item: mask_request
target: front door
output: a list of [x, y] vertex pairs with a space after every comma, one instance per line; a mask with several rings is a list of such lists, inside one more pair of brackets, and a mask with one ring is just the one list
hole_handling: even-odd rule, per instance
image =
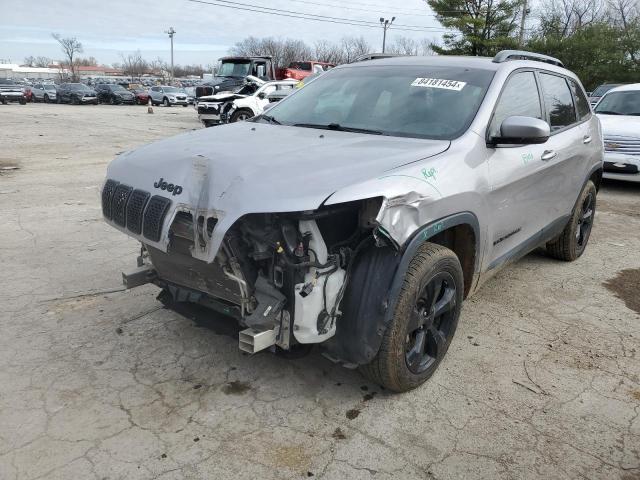
[[[548, 196], [554, 194], [547, 161], [544, 156], [548, 146], [544, 143], [530, 145], [499, 145], [488, 149], [487, 165], [490, 187], [489, 200], [491, 212], [488, 230], [487, 261], [484, 266], [491, 271], [522, 251], [535, 247], [536, 242], [540, 239], [542, 230], [551, 219], [546, 207]], [[501, 94], [489, 127], [488, 137], [499, 137], [502, 120], [512, 116], [524, 116], [544, 119], [537, 80], [534, 71], [523, 70], [515, 72], [509, 77]]]

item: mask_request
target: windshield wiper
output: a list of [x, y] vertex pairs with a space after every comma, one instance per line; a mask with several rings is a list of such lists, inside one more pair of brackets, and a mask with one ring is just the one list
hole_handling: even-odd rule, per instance
[[378, 135], [383, 135], [383, 132], [376, 130], [361, 128], [343, 126], [337, 123], [323, 124], [303, 123], [299, 123], [292, 126], [307, 128], [313, 128], [329, 130], [350, 132], [357, 133], [362, 133]]
[[620, 115], [622, 114], [617, 112], [611, 111], [596, 111], [596, 113], [598, 113], [610, 115]]
[[281, 125], [281, 122], [280, 122], [273, 117], [269, 115], [265, 114], [263, 114], [256, 118], [259, 119], [263, 119], [267, 121], [268, 123], [272, 124]]

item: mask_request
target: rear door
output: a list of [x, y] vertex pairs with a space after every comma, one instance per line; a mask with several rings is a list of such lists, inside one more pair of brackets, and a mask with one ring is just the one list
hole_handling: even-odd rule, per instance
[[549, 171], [548, 180], [550, 186], [549, 193], [544, 200], [544, 207], [551, 215], [550, 222], [556, 222], [555, 228], [564, 226], [574, 206], [585, 178], [588, 160], [588, 144], [583, 143], [589, 138], [589, 125], [579, 119], [573, 95], [569, 86], [569, 78], [550, 72], [540, 71], [538, 75], [543, 94], [543, 100], [546, 117], [551, 129], [551, 136], [546, 145], [544, 156], [547, 170]]

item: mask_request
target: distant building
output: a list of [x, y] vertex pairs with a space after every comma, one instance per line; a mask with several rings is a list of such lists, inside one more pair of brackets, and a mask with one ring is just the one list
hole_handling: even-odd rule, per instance
[[76, 66], [76, 73], [83, 79], [87, 78], [111, 76], [123, 76], [122, 70], [104, 66]]
[[28, 67], [15, 64], [0, 64], [0, 78], [17, 79], [25, 79], [23, 78], [46, 80], [54, 80], [60, 76], [60, 67], [52, 66], [42, 68], [40, 67]]

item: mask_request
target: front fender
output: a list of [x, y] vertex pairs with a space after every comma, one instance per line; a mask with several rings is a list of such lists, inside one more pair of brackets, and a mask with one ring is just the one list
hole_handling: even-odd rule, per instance
[[[421, 245], [440, 233], [455, 226], [466, 224], [474, 230], [476, 252], [480, 253], [480, 229], [477, 217], [472, 212], [462, 212], [442, 218], [423, 226], [414, 232], [411, 238], [398, 250], [388, 247], [371, 247], [355, 259], [341, 308], [343, 317], [338, 321], [335, 336], [323, 344], [327, 356], [348, 366], [364, 365], [372, 361], [379, 349], [384, 335], [392, 320], [401, 288], [410, 263]], [[474, 272], [478, 272], [480, 255], [476, 254], [475, 259]]]

